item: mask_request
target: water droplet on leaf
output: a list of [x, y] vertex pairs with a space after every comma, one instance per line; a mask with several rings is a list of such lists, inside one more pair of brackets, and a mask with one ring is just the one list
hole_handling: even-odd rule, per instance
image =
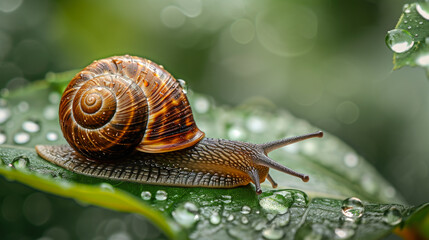
[[292, 202], [292, 199], [287, 199], [283, 196], [279, 194], [273, 194], [273, 195], [265, 197], [259, 200], [260, 205], [265, 211], [270, 213], [285, 214], [288, 210]]
[[150, 200], [152, 197], [151, 193], [148, 191], [142, 191], [141, 196], [142, 199], [145, 200]]
[[155, 198], [157, 200], [162, 201], [166, 200], [168, 195], [166, 191], [162, 190], [158, 190], [156, 193]]
[[23, 156], [19, 156], [15, 158], [14, 158], [12, 162], [12, 166], [17, 169], [24, 169], [28, 167], [30, 161], [29, 161], [28, 157]]
[[24, 132], [19, 132], [14, 135], [14, 142], [17, 144], [24, 144], [29, 142], [30, 140], [30, 135], [28, 133]]
[[173, 218], [175, 219], [178, 224], [184, 227], [189, 228], [191, 227], [199, 220], [198, 209], [193, 203], [188, 202], [176, 208], [172, 213]]
[[282, 229], [277, 229], [273, 227], [268, 227], [270, 228], [265, 229], [262, 231], [262, 235], [265, 239], [274, 240], [281, 239], [283, 237], [284, 233]]
[[351, 197], [344, 200], [342, 204], [342, 211], [343, 215], [350, 218], [355, 219], [362, 217], [362, 216], [364, 212], [364, 208], [363, 204], [360, 199], [359, 199], [355, 197]]
[[7, 138], [6, 133], [2, 130], [0, 130], [0, 144], [4, 144], [7, 140]]
[[402, 216], [400, 211], [395, 207], [392, 207], [390, 208], [384, 212], [383, 221], [388, 224], [392, 226], [399, 224], [402, 220]]
[[397, 53], [401, 53], [405, 52], [409, 50], [413, 47], [414, 43], [412, 35], [407, 31], [402, 29], [396, 29], [388, 31], [388, 32], [385, 40], [388, 47], [393, 51]]
[[419, 14], [424, 18], [427, 20], [429, 20], [429, 2], [420, 2], [416, 4], [416, 9]]
[[101, 183], [100, 186], [101, 189], [109, 192], [114, 192], [114, 189], [112, 185], [108, 183]]
[[348, 239], [352, 237], [355, 233], [355, 230], [352, 228], [342, 227], [344, 228], [336, 228], [335, 230], [335, 234], [338, 239]]
[[247, 224], [249, 221], [247, 217], [246, 216], [242, 216], [241, 221], [243, 224]]
[[49, 141], [57, 141], [58, 139], [58, 134], [55, 132], [48, 132], [46, 135], [46, 139]]
[[27, 132], [32, 133], [39, 132], [40, 130], [40, 124], [35, 120], [26, 120], [28, 121], [24, 121], [22, 125], [22, 129]]
[[245, 206], [242, 207], [241, 213], [244, 214], [249, 214], [251, 212], [251, 208], [250, 207], [245, 205]]
[[213, 213], [210, 217], [210, 223], [214, 225], [216, 225], [220, 223], [221, 219], [220, 215], [217, 212]]

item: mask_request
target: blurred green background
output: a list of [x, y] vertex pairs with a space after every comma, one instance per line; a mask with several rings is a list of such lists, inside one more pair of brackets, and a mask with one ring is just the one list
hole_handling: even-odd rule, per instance
[[[192, 90], [212, 96], [218, 104], [234, 106], [254, 98], [264, 98], [342, 139], [370, 162], [405, 198], [409, 204], [420, 204], [429, 200], [429, 146], [429, 85], [423, 69], [407, 68], [392, 72], [392, 54], [384, 43], [385, 33], [394, 28], [406, 1], [372, 0], [277, 1], [229, 0], [205, 1], [201, 0], [127, 1], [104, 1], [0, 0], [0, 93], [4, 95], [33, 81], [44, 78], [47, 72], [60, 72], [84, 67], [94, 60], [114, 55], [129, 54], [148, 58], [162, 65], [177, 78], [185, 79]], [[0, 205], [3, 210], [2, 223], [19, 223], [19, 217], [5, 218], [6, 198], [11, 196], [20, 199], [12, 202], [25, 202], [25, 197], [33, 192], [25, 187], [9, 183], [1, 179]], [[89, 211], [70, 201], [47, 195], [40, 195], [51, 201], [72, 205], [78, 211]], [[70, 238], [77, 237], [76, 233], [68, 233]], [[116, 215], [125, 219], [130, 215]], [[106, 214], [115, 214], [104, 210]]]

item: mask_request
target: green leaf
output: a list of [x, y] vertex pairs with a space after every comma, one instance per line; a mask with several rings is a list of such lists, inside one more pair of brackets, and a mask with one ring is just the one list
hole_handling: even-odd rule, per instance
[[429, 43], [427, 39], [429, 39], [429, 2], [418, 2], [404, 5], [403, 12], [395, 28], [396, 29], [404, 30], [401, 32], [406, 33], [403, 37], [393, 37], [392, 34], [395, 31], [389, 31], [386, 37], [386, 44], [391, 47], [393, 44], [399, 44], [395, 46], [404, 46], [405, 39], [409, 38], [412, 43], [412, 47], [407, 51], [402, 52], [401, 50], [399, 52], [394, 50], [393, 61], [395, 70], [405, 66], [413, 66], [411, 67], [419, 66], [425, 68], [428, 74], [429, 72]]
[[[37, 156], [34, 149], [35, 144], [64, 144], [58, 124], [57, 110], [61, 91], [75, 72], [51, 76], [49, 81], [41, 81], [27, 88], [12, 93], [0, 102], [0, 126], [7, 145], [0, 146], [0, 174], [9, 179], [15, 180], [40, 190], [115, 210], [139, 213], [145, 216], [157, 226], [170, 238], [213, 239], [247, 238], [252, 239], [264, 237], [270, 239], [301, 237], [308, 235], [318, 237], [337, 238], [351, 236], [357, 238], [374, 239], [387, 234], [395, 227], [410, 219], [411, 214], [423, 211], [413, 207], [402, 206], [403, 201], [392, 186], [385, 181], [366, 161], [338, 139], [328, 134], [322, 139], [312, 139], [273, 152], [270, 157], [287, 166], [310, 175], [311, 179], [307, 184], [298, 179], [275, 171], [270, 172], [279, 184], [279, 190], [273, 190], [269, 184], [263, 184], [264, 194], [257, 196], [252, 185], [231, 189], [188, 188], [147, 185], [134, 183], [103, 180], [76, 174], [49, 163]], [[189, 96], [198, 125], [208, 136], [260, 143], [284, 137], [312, 132], [316, 129], [304, 121], [295, 118], [285, 111], [276, 109], [274, 105], [261, 101], [251, 101], [235, 109], [216, 106], [210, 98], [190, 92]], [[364, 203], [364, 211], [362, 217], [350, 218], [343, 214], [341, 200], [351, 196], [359, 197]], [[393, 207], [398, 211], [400, 220], [390, 224], [383, 214]], [[388, 203], [390, 204], [374, 204], [370, 202]], [[422, 216], [427, 219], [427, 211]], [[354, 210], [359, 213], [359, 207]]]

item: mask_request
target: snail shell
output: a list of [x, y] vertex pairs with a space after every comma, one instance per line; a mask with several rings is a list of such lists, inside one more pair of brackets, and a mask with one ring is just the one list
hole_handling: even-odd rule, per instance
[[60, 125], [67, 142], [78, 152], [84, 156], [94, 159], [102, 159], [122, 156], [130, 153], [135, 149], [142, 152], [155, 153], [174, 151], [192, 146], [204, 137], [204, 133], [198, 129], [195, 123], [189, 102], [178, 81], [169, 73], [161, 67], [149, 60], [130, 56], [116, 56], [93, 62], [74, 77], [65, 90], [60, 103]]
[[258, 194], [262, 192], [260, 183], [268, 179], [274, 187], [278, 186], [269, 174], [270, 168], [298, 177], [307, 182], [309, 177], [278, 164], [266, 155], [270, 152], [281, 147], [310, 138], [323, 136], [322, 131], [296, 137], [282, 139], [264, 144], [257, 144], [221, 139], [205, 138], [203, 132], [196, 127], [188, 100], [180, 85], [173, 76], [158, 65], [146, 59], [126, 55], [112, 57], [93, 62], [74, 77], [65, 90], [60, 103], [60, 125], [64, 136], [70, 146], [36, 146], [37, 153], [46, 160], [74, 172], [95, 177], [152, 184], [195, 187], [230, 188], [254, 183]]

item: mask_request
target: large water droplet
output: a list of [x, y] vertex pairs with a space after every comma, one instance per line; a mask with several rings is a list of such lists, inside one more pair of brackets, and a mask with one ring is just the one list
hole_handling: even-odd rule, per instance
[[30, 135], [28, 133], [24, 132], [19, 132], [14, 135], [14, 142], [17, 144], [24, 144], [29, 142], [30, 140]]
[[0, 144], [4, 144], [7, 140], [7, 138], [6, 133], [2, 130], [0, 130]]
[[412, 35], [407, 31], [402, 29], [393, 29], [395, 30], [388, 31], [388, 32], [385, 39], [387, 46], [393, 51], [397, 53], [401, 53], [405, 52], [409, 50], [413, 47], [414, 43]]
[[277, 229], [273, 227], [268, 227], [270, 228], [265, 229], [262, 231], [262, 235], [265, 239], [274, 240], [281, 239], [283, 237], [284, 233], [282, 229]]
[[199, 220], [198, 209], [193, 203], [188, 202], [176, 208], [172, 213], [173, 218], [175, 219], [178, 224], [182, 226], [187, 228], [191, 227]]
[[162, 201], [166, 200], [168, 195], [166, 191], [162, 190], [158, 190], [156, 193], [155, 198], [157, 200]]
[[30, 161], [29, 161], [28, 157], [23, 156], [19, 156], [15, 158], [14, 158], [12, 162], [12, 166], [17, 169], [24, 169], [28, 167]]
[[241, 213], [244, 214], [249, 214], [251, 212], [251, 208], [250, 207], [245, 205], [245, 206], [242, 207]]
[[48, 132], [46, 135], [46, 139], [49, 141], [57, 141], [58, 139], [58, 134], [55, 132]]
[[419, 14], [424, 18], [427, 20], [429, 20], [429, 2], [420, 2], [416, 4], [416, 9]]
[[288, 210], [293, 200], [289, 198], [287, 199], [283, 196], [279, 194], [273, 194], [273, 195], [265, 197], [259, 200], [260, 205], [265, 211], [270, 213], [285, 214]]
[[392, 207], [390, 208], [384, 212], [383, 221], [388, 224], [392, 226], [399, 224], [402, 220], [402, 216], [400, 211], [395, 207]]
[[344, 228], [336, 228], [335, 230], [335, 234], [338, 239], [348, 239], [352, 237], [355, 233], [355, 230], [352, 228], [342, 227]]
[[350, 218], [355, 219], [362, 217], [362, 216], [364, 212], [364, 208], [363, 204], [360, 199], [359, 199], [355, 197], [351, 197], [344, 200], [342, 204], [342, 211], [343, 215]]
[[142, 199], [145, 200], [150, 200], [152, 198], [152, 194], [148, 191], [142, 191], [141, 196]]
[[28, 121], [24, 121], [22, 125], [22, 129], [27, 132], [32, 133], [39, 132], [40, 130], [40, 124], [35, 120], [26, 120]]
[[5, 107], [0, 107], [0, 124], [1, 124], [5, 122], [10, 118], [11, 114], [11, 112], [9, 108]]
[[186, 94], [187, 94], [188, 91], [188, 87], [186, 81], [182, 79], [177, 79], [179, 83], [183, 90], [183, 93]]
[[210, 217], [210, 223], [214, 225], [216, 225], [220, 223], [221, 219], [220, 215], [216, 212], [214, 212]]

